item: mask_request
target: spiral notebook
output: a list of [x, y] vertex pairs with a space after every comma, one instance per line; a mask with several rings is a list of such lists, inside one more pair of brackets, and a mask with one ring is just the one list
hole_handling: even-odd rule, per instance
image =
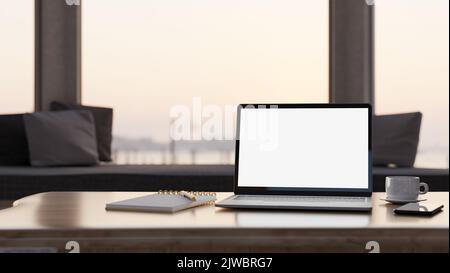
[[157, 212], [175, 212], [203, 205], [215, 204], [216, 198], [216, 194], [209, 192], [196, 192], [174, 191], [161, 191], [156, 194], [149, 195], [106, 204], [106, 210], [138, 211]]

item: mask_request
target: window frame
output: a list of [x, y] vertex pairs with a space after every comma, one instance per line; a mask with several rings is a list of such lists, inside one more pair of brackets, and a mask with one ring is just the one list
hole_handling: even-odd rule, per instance
[[[43, 0], [35, 0], [36, 20], [35, 33], [35, 107], [37, 111], [48, 109], [50, 102], [56, 100], [71, 103], [81, 103], [82, 92], [81, 87], [82, 63], [81, 44], [81, 28], [82, 14], [81, 10], [82, 0], [80, 0], [80, 5], [67, 5], [65, 1]], [[374, 7], [365, 0], [329, 0], [329, 103], [369, 103], [374, 105], [374, 42], [373, 19]], [[64, 59], [64, 66], [60, 64]], [[47, 54], [50, 50], [51, 54]]]

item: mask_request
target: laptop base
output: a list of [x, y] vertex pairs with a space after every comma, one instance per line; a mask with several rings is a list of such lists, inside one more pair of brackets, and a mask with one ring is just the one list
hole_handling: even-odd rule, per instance
[[[217, 207], [239, 209], [261, 209], [284, 210], [302, 210], [325, 211], [349, 211], [370, 212], [372, 209], [372, 201], [370, 197], [365, 197], [349, 199], [347, 202], [345, 197], [334, 197], [330, 196], [324, 197], [323, 196], [319, 197], [315, 200], [311, 200], [312, 197], [308, 196], [304, 197], [305, 200], [301, 200], [303, 196], [297, 196], [300, 200], [289, 200], [285, 201], [281, 200], [273, 200], [274, 196], [254, 195], [234, 195], [216, 204]], [[240, 198], [242, 197], [251, 197], [250, 200], [244, 200], [247, 198]], [[326, 198], [326, 201], [320, 201], [320, 198]]]

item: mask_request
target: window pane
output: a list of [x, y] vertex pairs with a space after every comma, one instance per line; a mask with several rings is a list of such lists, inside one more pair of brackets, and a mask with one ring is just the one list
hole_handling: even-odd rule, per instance
[[26, 112], [33, 111], [34, 107], [34, 0], [0, 0], [0, 98], [0, 114]]
[[378, 0], [376, 7], [376, 105], [378, 114], [418, 111], [423, 113], [423, 119], [419, 152], [416, 162], [416, 167], [425, 167], [448, 168], [449, 140], [449, 35], [449, 0]]
[[[244, 103], [267, 102], [328, 102], [328, 0], [133, 0], [88, 0], [83, 2], [83, 103], [110, 106], [115, 110], [114, 131], [115, 139], [114, 146], [116, 150], [139, 150], [140, 153], [119, 157], [119, 163], [167, 163], [167, 154], [154, 157], [144, 155], [143, 150], [161, 147], [167, 151], [169, 147], [170, 111], [177, 105], [184, 105], [192, 109], [194, 104], [213, 105], [222, 107]], [[183, 151], [177, 142], [177, 163], [233, 163], [233, 147], [221, 154], [214, 145], [207, 151]], [[209, 147], [205, 142], [200, 147]], [[195, 162], [190, 159], [195, 153]], [[140, 142], [136, 139], [146, 139]]]

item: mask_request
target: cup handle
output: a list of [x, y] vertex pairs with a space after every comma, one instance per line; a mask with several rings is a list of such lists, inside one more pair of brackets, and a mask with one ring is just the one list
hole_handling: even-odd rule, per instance
[[429, 187], [427, 183], [421, 182], [419, 185], [421, 189], [423, 186], [423, 192], [422, 190], [418, 193], [422, 195], [428, 193], [429, 189]]

